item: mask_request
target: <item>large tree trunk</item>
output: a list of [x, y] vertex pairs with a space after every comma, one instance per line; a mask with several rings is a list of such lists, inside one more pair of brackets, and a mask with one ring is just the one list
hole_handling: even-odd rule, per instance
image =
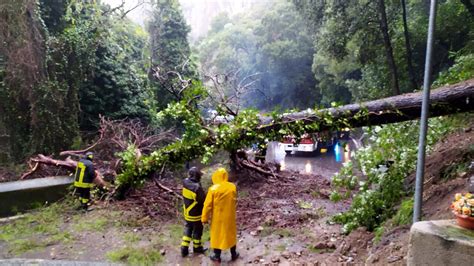
[[391, 79], [391, 83], [392, 91], [393, 95], [399, 95], [400, 93], [398, 78], [398, 72], [393, 53], [393, 50], [389, 34], [387, 18], [385, 6], [385, 0], [378, 0], [378, 9], [380, 17], [379, 23], [380, 28], [383, 38], [383, 43], [385, 48], [386, 58], [390, 73]]
[[[354, 127], [385, 124], [413, 120], [419, 118], [421, 113], [422, 97], [422, 92], [416, 92], [377, 100], [358, 104], [352, 104], [339, 107], [320, 110], [319, 112], [307, 111], [293, 113], [282, 116], [280, 122], [274, 122], [272, 118], [266, 117], [261, 119], [260, 131], [265, 131], [282, 128], [287, 124], [294, 123], [298, 121], [307, 124], [318, 122], [319, 126], [318, 131], [332, 129], [336, 121], [344, 119], [347, 124]], [[453, 114], [463, 112], [469, 112], [474, 110], [474, 79], [472, 79], [456, 84], [447, 86], [431, 91], [430, 102], [430, 117]], [[329, 115], [333, 118], [330, 120], [323, 119]], [[362, 113], [366, 113], [366, 115], [357, 115]]]
[[418, 84], [414, 70], [412, 59], [413, 58], [412, 53], [410, 42], [409, 31], [408, 27], [407, 18], [406, 2], [405, 0], [401, 0], [402, 8], [403, 25], [405, 41], [406, 53], [408, 72], [409, 77], [411, 85], [413, 90], [415, 90], [418, 88]]

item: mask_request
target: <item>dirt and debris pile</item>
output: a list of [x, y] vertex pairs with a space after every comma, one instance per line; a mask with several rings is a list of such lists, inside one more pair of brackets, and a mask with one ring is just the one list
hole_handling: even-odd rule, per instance
[[[149, 181], [141, 188], [136, 190], [130, 191], [125, 200], [114, 202], [118, 209], [119, 208], [125, 210], [133, 210], [138, 212], [137, 216], [145, 217], [149, 217], [160, 220], [178, 216], [180, 215], [181, 208], [178, 208], [182, 205], [180, 198], [176, 197], [173, 193], [166, 191], [156, 185], [153, 181]], [[163, 180], [163, 183], [166, 187], [176, 189], [177, 192], [179, 187], [173, 179]]]
[[13, 181], [17, 180], [19, 175], [14, 170], [10, 169], [7, 167], [1, 167], [0, 165], [0, 183], [2, 182], [6, 182]]

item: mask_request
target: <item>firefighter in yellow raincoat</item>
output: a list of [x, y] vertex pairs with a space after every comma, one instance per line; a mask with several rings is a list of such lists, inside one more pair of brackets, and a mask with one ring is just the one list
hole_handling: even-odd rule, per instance
[[214, 254], [210, 258], [211, 260], [219, 262], [221, 261], [221, 251], [230, 248], [231, 253], [231, 257], [233, 261], [239, 257], [239, 253], [236, 252], [237, 235], [236, 222], [236, 203], [237, 195], [236, 186], [232, 183], [228, 182], [228, 172], [223, 168], [219, 168], [213, 173], [212, 178], [213, 184], [209, 189], [204, 204], [202, 216], [202, 222], [206, 223], [210, 220], [210, 225], [211, 229], [210, 234], [210, 247], [214, 250]]

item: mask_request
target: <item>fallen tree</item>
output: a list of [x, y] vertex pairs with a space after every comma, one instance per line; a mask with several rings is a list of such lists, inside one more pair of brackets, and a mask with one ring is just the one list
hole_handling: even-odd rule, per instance
[[156, 150], [175, 140], [176, 136], [174, 129], [162, 130], [153, 129], [151, 126], [145, 126], [138, 120], [110, 120], [102, 116], [100, 118], [100, 126], [98, 132], [98, 139], [92, 144], [84, 149], [63, 151], [58, 154], [64, 158], [67, 155], [67, 159], [55, 159], [51, 156], [39, 154], [29, 159], [30, 170], [24, 173], [19, 179], [31, 178], [45, 176], [42, 174], [35, 176], [36, 172], [44, 171], [46, 175], [51, 174], [50, 171], [45, 171], [48, 166], [62, 169], [67, 172], [71, 172], [75, 171], [78, 157], [79, 158], [89, 151], [94, 151], [95, 155], [98, 159], [95, 163], [96, 168], [105, 175], [115, 177], [120, 168], [121, 161], [116, 154], [126, 149], [131, 144], [134, 148], [134, 155], [137, 159], [143, 154], [149, 154], [151, 151]]
[[[77, 165], [77, 161], [73, 160], [69, 157], [64, 160], [57, 160], [47, 156], [40, 154], [30, 159], [30, 162], [34, 162], [35, 166], [29, 171], [22, 175], [20, 179], [24, 179], [33, 173], [38, 169], [39, 165], [48, 165], [63, 168], [71, 172], [75, 171]], [[110, 185], [104, 181], [103, 177], [100, 172], [96, 170], [96, 178], [92, 181], [96, 184], [102, 187], [106, 187]]]
[[[286, 114], [269, 116], [261, 116], [254, 110], [246, 110], [238, 113], [232, 121], [212, 127], [201, 123], [202, 119], [198, 112], [192, 110], [188, 100], [183, 99], [168, 108], [163, 115], [182, 119], [186, 130], [185, 136], [181, 139], [140, 159], [140, 161], [128, 163], [129, 168], [124, 170], [118, 177], [119, 183], [128, 184], [147, 177], [160, 170], [163, 164], [172, 165], [180, 165], [195, 158], [202, 157], [204, 162], [219, 150], [225, 150], [230, 153], [231, 159], [236, 158], [237, 151], [254, 143], [263, 143], [267, 140], [277, 140], [286, 135], [300, 136], [304, 133], [317, 132], [325, 130], [337, 130], [347, 127], [357, 127], [367, 125], [377, 125], [417, 119], [420, 115], [422, 97], [421, 92], [417, 92], [364, 103], [319, 110], [311, 110]], [[474, 98], [474, 78], [460, 83], [443, 87], [432, 91], [431, 95], [430, 112], [431, 117], [470, 111], [474, 109], [470, 99]], [[257, 170], [258, 166], [233, 160], [233, 164], [271, 176], [275, 174], [261, 168]]]
[[[279, 121], [275, 121], [270, 117], [262, 117], [261, 124], [257, 130], [262, 131], [266, 131], [278, 129], [284, 127], [289, 124], [301, 122], [305, 124], [318, 123], [319, 127], [317, 131], [334, 128], [335, 120], [340, 120], [349, 127], [358, 127], [385, 124], [417, 119], [421, 116], [422, 96], [422, 92], [415, 92], [358, 104], [353, 104], [332, 108], [319, 110], [312, 110], [287, 114], [280, 116]], [[434, 117], [463, 112], [468, 112], [474, 110], [474, 78], [460, 83], [439, 88], [431, 91], [430, 100], [430, 117]], [[333, 120], [326, 120], [327, 116], [333, 117]]]
[[[291, 134], [298, 136], [305, 132], [309, 133], [327, 130], [337, 130], [341, 128], [384, 124], [417, 119], [420, 115], [422, 96], [420, 92], [381, 99], [374, 101], [319, 110], [310, 110], [279, 115], [267, 116], [261, 116], [255, 111], [241, 111], [232, 122], [213, 126], [205, 124], [199, 112], [189, 107], [194, 105], [189, 103], [190, 100], [185, 97], [167, 109], [163, 115], [171, 116], [175, 119], [182, 119], [186, 132], [183, 138], [164, 146], [158, 147], [145, 154], [141, 154], [140, 147], [138, 153], [136, 145], [124, 146], [128, 143], [138, 143], [125, 140], [129, 138], [137, 139], [136, 134], [130, 134], [124, 139], [121, 133], [120, 148], [125, 150], [121, 156], [121, 172], [117, 175], [118, 185], [124, 187], [122, 191], [126, 191], [128, 187], [138, 184], [145, 178], [154, 176], [158, 171], [162, 175], [164, 167], [180, 166], [185, 162], [200, 157], [209, 158], [219, 150], [226, 150], [230, 152], [234, 165], [256, 172], [268, 177], [278, 178], [278, 174], [260, 165], [252, 163], [248, 159], [237, 156], [237, 151], [253, 143], [263, 143], [266, 139], [271, 140], [281, 139], [283, 136]], [[472, 111], [474, 107], [470, 100], [474, 97], [474, 78], [460, 83], [440, 88], [432, 91], [430, 99], [430, 117]], [[117, 141], [110, 137], [104, 138], [101, 133], [99, 140], [112, 140], [117, 146]], [[118, 128], [106, 131], [116, 135]], [[190, 95], [191, 99], [197, 100], [196, 95]], [[73, 150], [66, 154], [76, 154]]]

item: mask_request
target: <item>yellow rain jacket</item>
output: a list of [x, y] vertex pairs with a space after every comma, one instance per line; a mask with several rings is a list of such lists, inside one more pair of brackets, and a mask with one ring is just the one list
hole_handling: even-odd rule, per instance
[[236, 200], [237, 196], [236, 187], [233, 183], [228, 182], [228, 172], [223, 168], [218, 168], [212, 176], [213, 185], [209, 189], [204, 204], [202, 216], [202, 222], [205, 223], [211, 218], [210, 247], [214, 249], [219, 249], [223, 250], [228, 249], [236, 245], [237, 241], [236, 216]]

